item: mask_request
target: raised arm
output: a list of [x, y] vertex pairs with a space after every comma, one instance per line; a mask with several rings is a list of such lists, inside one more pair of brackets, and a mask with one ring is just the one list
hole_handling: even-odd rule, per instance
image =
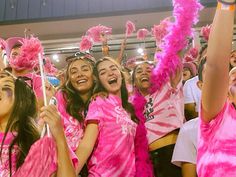
[[126, 37], [122, 42], [121, 44], [121, 48], [119, 54], [117, 58], [117, 62], [120, 64], [121, 64], [123, 56], [124, 56], [124, 52], [126, 47], [126, 39], [127, 41]]
[[[205, 77], [203, 76], [202, 102], [202, 114], [205, 122], [211, 121], [220, 111], [223, 107], [227, 98], [229, 79], [228, 75], [229, 71], [229, 61], [230, 53], [232, 45], [232, 41], [234, 16], [235, 11], [234, 13], [235, 5], [222, 5], [222, 3], [218, 3], [218, 6], [215, 15], [212, 27], [212, 30], [209, 38], [207, 54], [207, 61], [205, 67]], [[236, 0], [223, 0], [232, 3]], [[226, 9], [223, 9], [225, 6]]]

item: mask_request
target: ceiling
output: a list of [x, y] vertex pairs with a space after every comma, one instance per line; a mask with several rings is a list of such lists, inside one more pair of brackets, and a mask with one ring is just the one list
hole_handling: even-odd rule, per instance
[[[115, 56], [118, 55], [119, 47], [124, 36], [125, 24], [127, 20], [133, 21], [136, 25], [137, 29], [141, 28], [145, 28], [150, 29], [155, 24], [159, 24], [160, 21], [169, 16], [171, 16], [172, 11], [167, 11], [163, 12], [141, 13], [136, 14], [104, 17], [92, 18], [86, 18], [69, 20], [65, 20], [45, 22], [41, 22], [6, 25], [0, 25], [0, 35], [2, 38], [6, 38], [14, 36], [24, 36], [25, 29], [27, 29], [41, 40], [45, 49], [45, 53], [48, 55], [55, 54], [59, 54], [60, 62], [55, 62], [55, 65], [61, 69], [65, 64], [64, 60], [66, 56], [70, 55], [78, 49], [78, 44], [82, 35], [84, 35], [88, 28], [100, 24], [112, 27], [113, 31], [113, 34], [108, 42], [111, 47], [111, 55]], [[144, 47], [148, 48], [147, 52], [151, 55], [155, 52], [155, 43], [154, 39], [150, 37], [146, 39], [145, 44], [142, 40], [141, 42], [137, 40], [135, 34], [128, 39], [127, 43], [127, 48], [126, 53], [128, 57], [132, 57], [137, 55], [137, 51], [136, 51], [138, 47]], [[196, 28], [198, 29], [202, 26], [211, 23], [214, 15], [215, 8], [209, 7], [201, 11], [199, 22]], [[101, 48], [100, 44], [96, 44], [92, 49], [95, 57], [101, 57]]]

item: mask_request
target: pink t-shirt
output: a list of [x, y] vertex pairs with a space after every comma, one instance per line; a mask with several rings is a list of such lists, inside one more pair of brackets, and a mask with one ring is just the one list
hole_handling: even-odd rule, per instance
[[236, 111], [234, 107], [231, 103], [227, 101], [221, 111], [213, 120], [208, 123], [203, 122], [202, 115], [200, 115], [200, 127], [198, 135], [198, 144], [197, 165], [197, 171], [199, 177], [235, 177], [236, 175], [236, 115]]
[[61, 119], [63, 124], [64, 130], [68, 145], [69, 145], [71, 149], [75, 152], [78, 147], [79, 143], [83, 136], [84, 128], [83, 124], [68, 114], [66, 110], [66, 102], [64, 99], [63, 94], [60, 90], [56, 95], [57, 103], [58, 110], [61, 116]]
[[174, 130], [180, 128], [183, 124], [185, 120], [184, 113], [184, 98], [183, 94], [182, 83], [179, 83], [178, 87], [174, 90], [170, 85], [170, 83], [168, 83], [163, 86], [161, 90], [159, 90], [152, 94], [145, 97], [147, 101], [145, 108], [145, 112], [144, 114], [146, 118], [145, 127], [146, 125], [147, 131], [147, 135], [149, 144], [162, 137]]
[[[12, 133], [8, 133], [4, 142], [3, 147], [2, 153], [0, 159], [0, 177], [8, 177], [10, 176], [9, 161], [9, 148], [10, 144], [14, 138], [14, 135]], [[17, 146], [14, 146], [12, 150], [12, 174], [14, 174], [16, 170], [16, 157], [18, 149]], [[0, 142], [1, 144], [4, 136], [4, 133], [0, 132]]]
[[113, 95], [109, 95], [109, 97], [105, 99], [99, 97], [94, 101], [90, 103], [89, 110], [86, 118], [86, 122], [90, 120], [94, 120], [98, 121], [99, 133], [97, 141], [92, 155], [88, 163], [89, 175], [91, 177], [131, 177], [135, 176], [135, 161], [134, 140], [136, 132], [136, 124], [131, 120], [130, 116], [122, 107], [121, 99], [118, 97]]

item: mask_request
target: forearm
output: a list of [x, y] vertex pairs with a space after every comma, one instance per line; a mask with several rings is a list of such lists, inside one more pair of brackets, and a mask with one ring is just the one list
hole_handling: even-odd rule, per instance
[[181, 169], [182, 173], [182, 177], [197, 177], [196, 169], [196, 165], [191, 163], [188, 163], [184, 162], [183, 164], [182, 162]]
[[67, 144], [66, 139], [64, 136], [60, 141], [57, 141], [57, 148], [58, 164], [57, 177], [76, 177], [76, 176], [75, 167], [74, 169], [73, 164], [70, 155], [69, 149]]

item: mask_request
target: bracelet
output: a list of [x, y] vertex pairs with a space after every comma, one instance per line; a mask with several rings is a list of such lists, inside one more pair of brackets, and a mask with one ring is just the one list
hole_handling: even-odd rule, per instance
[[226, 5], [232, 5], [236, 4], [236, 0], [234, 2], [230, 2], [223, 0], [218, 0], [218, 2], [219, 2]]
[[217, 9], [222, 10], [236, 11], [235, 10], [235, 5], [234, 4], [228, 5], [230, 4], [223, 4], [225, 3], [218, 2], [217, 7]]

